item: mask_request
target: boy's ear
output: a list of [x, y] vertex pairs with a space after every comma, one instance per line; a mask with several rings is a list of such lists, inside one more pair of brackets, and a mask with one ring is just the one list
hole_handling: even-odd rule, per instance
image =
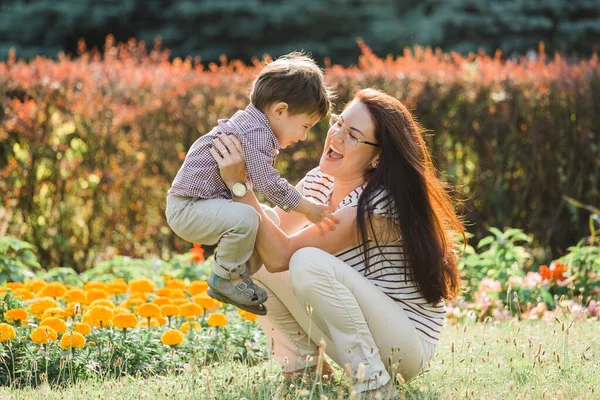
[[283, 102], [277, 102], [279, 103], [274, 104], [271, 109], [273, 114], [276, 118], [280, 118], [282, 116], [287, 112], [289, 107], [287, 103]]

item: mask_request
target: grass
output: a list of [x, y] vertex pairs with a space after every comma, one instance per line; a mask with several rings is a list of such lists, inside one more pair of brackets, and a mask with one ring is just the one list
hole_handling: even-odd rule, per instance
[[[460, 325], [446, 327], [436, 356], [425, 373], [411, 382], [401, 385], [398, 398], [417, 399], [455, 399], [459, 398], [494, 399], [595, 399], [600, 397], [600, 376], [597, 372], [600, 364], [600, 322], [592, 321], [542, 323], [517, 321], [513, 323]], [[146, 379], [127, 378], [117, 381], [85, 381], [65, 389], [45, 387], [19, 390], [0, 387], [0, 399], [176, 399], [325, 399], [352, 398], [343, 370], [339, 368], [333, 383], [325, 384], [314, 381], [297, 381], [292, 385], [282, 382], [277, 364], [273, 362], [251, 367], [227, 360], [205, 368], [188, 366], [188, 372], [175, 376], [158, 376]]]

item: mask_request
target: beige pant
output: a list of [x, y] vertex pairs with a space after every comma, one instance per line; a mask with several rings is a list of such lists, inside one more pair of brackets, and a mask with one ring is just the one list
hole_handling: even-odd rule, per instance
[[286, 372], [302, 369], [317, 364], [318, 344], [322, 338], [326, 344], [326, 354], [341, 366], [349, 365], [355, 377], [354, 391], [360, 392], [384, 385], [399, 372], [407, 380], [419, 374], [433, 355], [435, 346], [420, 338], [415, 328], [400, 305], [386, 295], [351, 267], [325, 251], [315, 248], [305, 248], [297, 251], [291, 258], [289, 271], [273, 274], [262, 268], [255, 276], [255, 280], [267, 290], [269, 297], [266, 303], [268, 314], [259, 320], [269, 340], [274, 345], [273, 356]]
[[246, 263], [251, 256], [253, 251], [260, 218], [258, 213], [250, 206], [225, 199], [202, 199], [169, 195], [167, 199], [166, 214], [168, 224], [177, 235], [190, 242], [211, 245], [218, 244], [217, 251], [213, 267], [213, 272], [220, 277], [228, 280], [237, 278], [245, 271]]

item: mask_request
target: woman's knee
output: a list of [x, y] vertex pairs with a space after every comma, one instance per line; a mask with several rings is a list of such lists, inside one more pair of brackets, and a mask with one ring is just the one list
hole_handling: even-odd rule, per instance
[[316, 282], [322, 280], [322, 276], [326, 268], [319, 263], [319, 260], [322, 259], [324, 254], [329, 256], [329, 254], [320, 249], [312, 247], [308, 247], [297, 250], [290, 259], [289, 269], [290, 273], [290, 279], [296, 295], [299, 296], [303, 293], [309, 292], [313, 289]]

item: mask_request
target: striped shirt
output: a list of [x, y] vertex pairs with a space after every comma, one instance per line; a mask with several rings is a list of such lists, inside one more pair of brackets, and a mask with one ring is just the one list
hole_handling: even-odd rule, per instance
[[[443, 300], [433, 305], [427, 301], [420, 292], [411, 272], [402, 239], [386, 244], [380, 244], [378, 250], [374, 241], [369, 241], [366, 246], [370, 269], [366, 269], [365, 257], [362, 244], [350, 246], [334, 255], [363, 275], [372, 283], [392, 299], [399, 303], [421, 338], [428, 342], [437, 345], [445, 321], [446, 309]], [[334, 184], [333, 178], [325, 174], [317, 167], [307, 174], [303, 183], [303, 196], [322, 204], [329, 204]], [[383, 189], [374, 199], [369, 207], [373, 213], [389, 218], [395, 218], [395, 211], [391, 200], [386, 202]], [[357, 188], [344, 198], [337, 208], [338, 210], [347, 207], [357, 207], [359, 198], [366, 185]]]
[[195, 141], [189, 150], [184, 161], [173, 182], [169, 194], [187, 197], [197, 197], [205, 199], [213, 199], [217, 198], [230, 199], [231, 193], [220, 177], [219, 168], [209, 151], [213, 145], [212, 140], [224, 133], [235, 135], [242, 143], [245, 161], [249, 180], [257, 191], [261, 193], [270, 201], [286, 211], [291, 211], [301, 203], [302, 195], [282, 177], [274, 167], [275, 158], [281, 147], [275, 135], [265, 114], [251, 103], [246, 109], [236, 112], [232, 118], [219, 120], [215, 128]]

